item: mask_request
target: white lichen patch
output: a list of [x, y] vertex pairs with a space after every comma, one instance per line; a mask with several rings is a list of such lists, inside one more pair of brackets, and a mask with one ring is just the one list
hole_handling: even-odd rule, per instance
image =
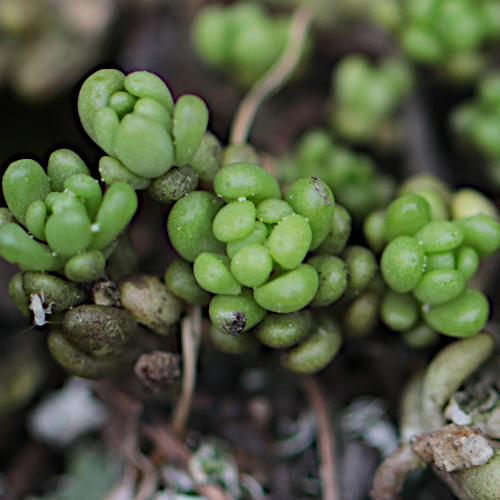
[[455, 396], [453, 396], [448, 404], [445, 409], [444, 414], [445, 417], [452, 422], [458, 425], [468, 425], [472, 424], [473, 420], [472, 416], [463, 410], [460, 405]]
[[50, 394], [36, 406], [29, 419], [28, 424], [30, 432], [39, 440], [50, 444], [56, 447], [63, 447], [67, 446], [80, 436], [88, 432], [101, 428], [107, 420], [108, 414], [103, 404], [92, 395], [92, 382], [75, 377], [68, 380], [63, 388]]

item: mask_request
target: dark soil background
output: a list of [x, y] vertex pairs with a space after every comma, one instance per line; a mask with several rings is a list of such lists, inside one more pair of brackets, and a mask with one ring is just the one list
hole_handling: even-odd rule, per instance
[[[232, 451], [240, 472], [253, 477], [263, 486], [266, 498], [274, 500], [322, 498], [314, 423], [307, 424], [311, 409], [310, 393], [301, 378], [282, 370], [277, 352], [263, 349], [253, 356], [230, 356], [216, 351], [204, 341], [200, 362], [198, 381], [185, 442], [191, 450], [208, 437], [221, 439]], [[144, 394], [131, 372], [93, 385], [96, 396], [109, 407], [112, 417], [106, 427], [65, 448], [57, 449], [34, 439], [28, 430], [27, 419], [36, 404], [64, 384], [67, 378], [46, 353], [45, 339], [50, 326], [24, 331], [31, 325], [13, 306], [6, 287], [16, 268], [0, 260], [0, 356], [4, 358], [10, 353], [33, 352], [44, 361], [44, 377], [36, 387], [16, 408], [0, 415], [0, 499], [7, 500], [48, 496], [67, 467], [72, 447], [99, 442], [122, 464], [128, 460], [121, 444], [130, 437], [154, 465], [164, 463], [161, 448], [139, 432], [141, 426], [165, 424], [177, 389], [163, 397]], [[419, 351], [406, 347], [395, 334], [380, 328], [369, 338], [347, 341], [334, 361], [315, 378], [329, 412], [337, 442], [336, 473], [341, 480], [342, 500], [367, 500], [373, 472], [383, 456], [363, 437], [344, 430], [346, 410], [353, 402], [376, 401], [383, 411], [389, 434], [397, 432], [398, 402], [403, 386], [411, 374], [423, 367], [449, 339], [442, 338], [439, 344]], [[231, 119], [243, 93], [222, 77], [203, 67], [194, 54], [189, 41], [189, 26], [202, 0], [155, 1], [122, 1], [99, 55], [100, 67], [119, 67], [125, 72], [141, 69], [156, 72], [167, 81], [175, 97], [185, 93], [200, 94], [210, 107], [210, 129], [225, 143]], [[371, 26], [319, 28], [315, 35], [316, 50], [303, 76], [261, 108], [250, 137], [252, 144], [272, 157], [289, 153], [297, 137], [307, 128], [326, 124], [324, 113], [332, 67], [341, 56], [356, 49], [375, 57], [395, 50], [390, 40]], [[0, 91], [1, 126], [0, 141], [0, 164], [4, 169], [15, 159], [32, 157], [44, 164], [54, 148], [69, 147], [78, 152], [95, 169], [100, 152], [83, 133], [76, 116], [76, 94], [86, 75], [79, 73], [49, 100], [25, 100], [6, 80]], [[494, 197], [483, 180], [475, 158], [471, 162], [457, 152], [446, 130], [446, 115], [453, 104], [470, 94], [470, 89], [450, 89], [425, 70], [418, 96], [419, 112], [407, 111], [420, 127], [428, 127], [427, 141], [406, 152], [413, 155], [413, 164], [399, 157], [380, 159], [381, 168], [401, 179], [427, 162], [438, 164], [439, 174], [457, 186], [471, 184]], [[145, 196], [131, 231], [141, 259], [141, 270], [162, 275], [172, 253], [168, 251], [164, 229], [164, 213]], [[409, 479], [404, 495], [405, 500], [450, 500], [455, 497], [429, 471]], [[0, 367], [0, 392], [9, 375]], [[284, 441], [294, 442], [292, 451], [283, 451]], [[138, 480], [148, 476], [139, 466]], [[498, 275], [494, 266], [490, 282]], [[489, 287], [494, 305], [494, 288]], [[417, 157], [424, 150], [426, 158]], [[130, 496], [106, 498], [135, 498]]]

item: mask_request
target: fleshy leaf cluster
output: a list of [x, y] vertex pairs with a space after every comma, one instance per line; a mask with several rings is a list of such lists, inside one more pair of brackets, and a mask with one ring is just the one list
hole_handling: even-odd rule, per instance
[[366, 55], [353, 53], [342, 58], [336, 66], [332, 75], [332, 105], [331, 120], [334, 128], [339, 135], [345, 139], [356, 144], [367, 145], [377, 145], [385, 147], [392, 147], [396, 142], [401, 126], [397, 119], [397, 112], [412, 89], [413, 77], [410, 67], [402, 60], [391, 58], [383, 59], [376, 65], [370, 62]]
[[475, 150], [479, 151], [486, 160], [488, 168], [488, 178], [494, 182], [497, 188], [500, 184], [500, 71], [489, 73], [479, 80], [475, 97], [457, 107], [451, 115], [451, 124], [456, 135], [461, 139], [465, 139]]
[[398, 30], [398, 36], [405, 52], [412, 58], [421, 63], [438, 67], [445, 74], [460, 81], [471, 80], [483, 70], [487, 61], [485, 50], [491, 42], [499, 39], [500, 29], [500, 5], [494, 0], [432, 0], [423, 2], [419, 0], [409, 0], [401, 3], [402, 22]]
[[121, 168], [123, 172], [123, 180], [144, 188], [149, 186], [147, 179], [156, 178], [164, 174], [174, 165], [179, 167], [187, 164], [194, 158], [206, 131], [208, 120], [208, 110], [203, 100], [197, 96], [188, 94], [181, 96], [175, 103], [168, 87], [159, 77], [152, 73], [144, 71], [133, 72], [125, 76], [121, 71], [112, 69], [102, 69], [91, 75], [83, 84], [78, 97], [78, 111], [82, 125], [87, 133], [114, 161], [110, 165], [102, 166], [101, 174], [107, 183], [106, 166], [116, 174]]
[[462, 337], [477, 334], [485, 325], [489, 316], [489, 303], [483, 293], [469, 285], [468, 281], [477, 273], [481, 259], [490, 256], [500, 248], [500, 225], [495, 207], [480, 193], [471, 189], [465, 189], [452, 193], [438, 181], [432, 182], [432, 178], [424, 177], [407, 181], [404, 193], [391, 202], [387, 209], [372, 213], [364, 222], [365, 236], [373, 248], [381, 252], [381, 272], [390, 289], [383, 298], [381, 309], [382, 320], [392, 329], [402, 331], [422, 328], [423, 323], [432, 330], [451, 336]]
[[[317, 177], [304, 178], [294, 182], [282, 196], [278, 182], [268, 171], [253, 163], [237, 162], [225, 165], [216, 174], [213, 182], [215, 194], [205, 191], [193, 191], [176, 202], [169, 214], [167, 228], [170, 241], [180, 256], [166, 271], [165, 280], [170, 290], [185, 301], [209, 306], [209, 315], [213, 326], [211, 333], [214, 343], [223, 350], [237, 353], [255, 346], [258, 340], [275, 348], [289, 348], [302, 341], [295, 349], [307, 351], [317, 344], [311, 338], [318, 334], [310, 321], [308, 305], [323, 307], [337, 301], [347, 288], [347, 266], [339, 257], [326, 254], [323, 245], [329, 238], [343, 243], [331, 250], [342, 251], [350, 234], [350, 217], [342, 207], [337, 218], [334, 197], [329, 187]], [[297, 363], [294, 370], [306, 372], [317, 371], [325, 366], [337, 352], [340, 342], [338, 327], [325, 319], [324, 336], [326, 354], [323, 361]], [[251, 332], [259, 324], [257, 337]], [[320, 255], [309, 256], [314, 251]]]
[[13, 221], [3, 223], [0, 228], [0, 256], [25, 270], [54, 271], [64, 268], [66, 276], [71, 280], [81, 282], [95, 281], [103, 272], [106, 259], [112, 252], [118, 236], [130, 222], [137, 208], [137, 196], [130, 184], [118, 182], [109, 187], [104, 194], [98, 181], [91, 176], [89, 170], [81, 158], [71, 150], [61, 149], [52, 153], [48, 162], [47, 171], [36, 161], [29, 159], [18, 160], [10, 164], [2, 178], [2, 190]]

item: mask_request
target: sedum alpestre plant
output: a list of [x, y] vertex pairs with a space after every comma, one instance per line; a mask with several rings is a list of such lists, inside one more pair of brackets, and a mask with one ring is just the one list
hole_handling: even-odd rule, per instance
[[[51, 155], [46, 171], [34, 160], [19, 160], [9, 165], [3, 177], [2, 186], [9, 212], [4, 212], [6, 218], [0, 229], [1, 251], [2, 257], [26, 270], [39, 271], [56, 271], [63, 268], [68, 279], [79, 282], [92, 282], [99, 278], [104, 269], [105, 261], [116, 245], [116, 238], [130, 222], [137, 208], [137, 194], [126, 182], [115, 183], [103, 196], [99, 182], [91, 176], [87, 167], [78, 155], [69, 150], [57, 150]], [[12, 216], [12, 222], [7, 221]]]
[[[70, 149], [59, 149], [50, 156], [46, 169], [32, 159], [17, 160], [7, 167], [1, 183], [7, 207], [0, 209], [0, 256], [22, 269], [10, 281], [9, 292], [18, 309], [37, 326], [51, 324], [46, 343], [53, 358], [69, 373], [92, 379], [104, 378], [135, 365], [135, 373], [154, 393], [164, 381], [145, 380], [147, 369], [138, 367], [142, 353], [160, 360], [179, 376], [178, 348], [170, 341], [180, 329], [184, 373], [194, 379], [197, 344], [202, 332], [218, 350], [234, 354], [278, 349], [283, 367], [298, 374], [314, 374], [326, 368], [344, 344], [387, 328], [401, 333], [404, 342], [421, 348], [442, 335], [459, 338], [430, 364], [417, 394], [419, 425], [411, 431], [402, 426], [404, 446], [408, 449], [412, 431], [429, 434], [449, 421], [456, 425], [487, 422], [490, 438], [500, 435], [490, 412], [496, 405], [474, 409], [466, 420], [469, 396], [459, 392], [460, 384], [493, 352], [493, 340], [484, 330], [490, 315], [490, 301], [480, 287], [481, 267], [500, 248], [500, 225], [496, 205], [470, 187], [456, 190], [431, 175], [415, 176], [398, 185], [394, 176], [379, 171], [376, 161], [398, 161], [399, 110], [418, 83], [416, 70], [401, 53], [397, 59], [376, 58], [377, 65], [359, 53], [341, 58], [334, 70], [332, 105], [323, 120], [332, 123], [340, 139], [325, 128], [304, 131], [292, 155], [274, 162], [246, 143], [246, 134], [233, 133], [226, 148], [208, 129], [209, 107], [197, 95], [182, 95], [176, 100], [160, 76], [142, 70], [127, 74], [115, 69], [99, 69], [84, 82], [78, 96], [78, 113], [85, 132], [104, 152], [98, 164], [100, 178], [95, 178], [80, 157]], [[289, 19], [267, 17], [259, 3], [234, 4], [204, 8], [194, 25], [193, 39], [204, 59], [248, 86], [268, 70], [275, 79], [287, 54], [286, 39], [292, 32]], [[166, 237], [177, 254], [161, 276], [142, 273], [127, 231], [144, 196], [150, 196], [166, 214]], [[439, 7], [428, 1], [425, 8], [407, 1], [404, 7], [417, 16], [421, 27], [401, 36], [404, 49], [411, 53], [411, 36], [421, 36], [429, 12], [458, 19], [464, 27], [464, 2], [440, 2]], [[473, 125], [484, 123], [478, 130], [495, 131], [473, 105], [457, 119], [464, 133], [495, 150], [495, 136], [479, 136]], [[440, 360], [452, 352], [463, 372], [440, 369]], [[467, 60], [455, 60], [448, 38], [443, 50], [456, 73]], [[492, 79], [482, 92], [494, 105], [497, 83]], [[173, 412], [173, 428], [182, 430], [186, 417]], [[189, 391], [184, 386], [178, 407], [185, 412]], [[486, 455], [470, 464], [483, 466], [493, 455], [488, 447]], [[492, 12], [490, 2], [483, 2], [476, 10]], [[476, 362], [470, 360], [476, 346], [480, 350]], [[254, 88], [266, 88], [265, 77]], [[304, 62], [299, 54], [294, 66]]]
[[375, 251], [382, 251], [380, 263], [383, 277], [389, 288], [382, 301], [381, 316], [385, 324], [396, 331], [405, 331], [425, 326], [441, 333], [458, 337], [474, 335], [484, 327], [489, 317], [489, 304], [487, 298], [478, 290], [467, 285], [479, 269], [480, 260], [493, 254], [500, 248], [500, 226], [496, 207], [480, 193], [471, 189], [462, 189], [453, 193], [442, 184], [438, 183], [424, 185], [421, 179], [416, 178], [403, 185], [403, 193], [390, 203], [386, 209], [373, 212], [364, 220], [364, 231], [368, 242]]
[[[337, 325], [327, 320], [328, 336], [316, 335], [308, 312], [298, 312], [314, 301], [324, 307], [338, 298], [347, 286], [345, 265], [337, 265], [334, 278], [320, 280], [318, 272], [326, 266], [322, 260], [306, 260], [311, 250], [318, 248], [328, 236], [334, 219], [335, 203], [331, 189], [315, 176], [295, 182], [283, 196], [277, 180], [261, 166], [246, 162], [231, 161], [231, 154], [226, 154], [227, 165], [219, 169], [221, 147], [206, 130], [209, 111], [198, 96], [182, 96], [174, 103], [167, 86], [153, 73], [137, 72], [126, 75], [116, 70], [99, 70], [85, 81], [79, 93], [78, 110], [84, 129], [108, 155], [99, 161], [99, 172], [107, 187], [103, 196], [101, 186], [78, 156], [70, 150], [59, 150], [51, 155], [46, 171], [34, 160], [20, 160], [9, 165], [2, 182], [7, 205], [0, 230], [0, 255], [23, 269], [11, 283], [11, 294], [22, 312], [33, 310], [35, 325], [46, 324], [45, 314], [65, 313], [61, 330], [51, 332], [48, 346], [58, 362], [72, 373], [93, 378], [105, 375], [109, 369], [121, 366], [139, 322], [160, 335], [167, 335], [181, 314], [181, 300], [193, 304], [209, 305], [209, 316], [215, 329], [240, 344], [244, 333], [262, 321], [268, 313], [287, 315], [286, 323], [301, 323], [300, 332], [278, 344], [290, 347], [310, 334], [309, 344], [323, 356], [297, 363], [298, 371], [315, 371], [324, 367], [334, 356], [341, 342]], [[94, 285], [112, 277], [114, 271], [105, 262], [123, 253], [122, 235], [138, 207], [137, 189], [146, 189], [160, 203], [172, 204], [167, 224], [169, 239], [181, 258], [166, 270], [166, 286], [154, 277], [132, 278], [119, 281], [119, 299], [108, 301]], [[200, 179], [215, 190], [195, 190]], [[161, 320], [150, 316], [151, 311], [157, 306]], [[263, 330], [259, 336], [265, 344], [267, 336]]]
[[[62, 327], [49, 334], [49, 348], [58, 362], [72, 373], [97, 379], [132, 362], [144, 348], [137, 323], [161, 336], [170, 334], [187, 306], [207, 306], [212, 343], [226, 352], [242, 353], [262, 345], [284, 350], [283, 365], [299, 373], [313, 373], [324, 368], [338, 352], [344, 336], [366, 335], [376, 326], [378, 314], [391, 329], [408, 332], [419, 327], [457, 337], [474, 335], [484, 327], [490, 313], [486, 296], [466, 283], [477, 271], [480, 259], [494, 253], [500, 245], [500, 227], [490, 203], [476, 192], [454, 194], [437, 182], [408, 181], [401, 194], [384, 209], [379, 208], [390, 199], [393, 183], [380, 176], [367, 158], [335, 145], [325, 132], [319, 130], [304, 137], [284, 184], [260, 165], [260, 156], [248, 146], [233, 144], [224, 151], [217, 138], [206, 131], [209, 110], [200, 97], [183, 95], [175, 103], [167, 86], [156, 74], [138, 71], [126, 75], [115, 69], [102, 69], [90, 76], [79, 91], [78, 110], [85, 131], [107, 153], [98, 164], [105, 191], [78, 155], [69, 150], [56, 150], [49, 158], [47, 170], [33, 160], [18, 160], [7, 167], [2, 184], [7, 207], [3, 209], [0, 231], [0, 256], [23, 269], [11, 281], [10, 292], [17, 306], [38, 325], [45, 325], [50, 314], [63, 315]], [[164, 277], [134, 274], [137, 263], [125, 234], [138, 206], [137, 190], [144, 190], [169, 209], [166, 227], [169, 240], [180, 257], [167, 267]], [[352, 222], [351, 209], [358, 225], [362, 220], [369, 247], [349, 243]], [[376, 254], [381, 252], [380, 271]], [[335, 202], [336, 195], [347, 207]], [[363, 218], [374, 207], [379, 209]]]

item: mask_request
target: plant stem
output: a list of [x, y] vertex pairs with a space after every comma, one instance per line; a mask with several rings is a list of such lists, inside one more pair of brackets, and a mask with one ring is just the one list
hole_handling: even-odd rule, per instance
[[370, 496], [373, 500], [401, 500], [400, 494], [403, 487], [404, 481], [410, 472], [421, 468], [425, 465], [417, 455], [413, 451], [409, 443], [403, 443], [398, 449], [389, 456], [381, 463], [376, 472], [373, 481]]
[[301, 384], [311, 407], [313, 408], [317, 422], [318, 434], [317, 443], [319, 450], [319, 460], [320, 464], [319, 471], [323, 491], [322, 500], [340, 500], [338, 476], [337, 473], [336, 444], [334, 432], [332, 427], [330, 413], [320, 387], [316, 379], [312, 376], [305, 376], [300, 378]]
[[301, 7], [295, 11], [290, 28], [287, 45], [282, 55], [261, 79], [252, 87], [247, 95], [241, 102], [236, 112], [231, 129], [229, 142], [233, 144], [246, 143], [258, 109], [266, 98], [280, 90], [290, 79], [300, 62], [307, 38], [307, 34], [312, 20], [312, 14], [307, 8]]
[[201, 338], [201, 310], [199, 306], [191, 307], [189, 314], [183, 319], [181, 328], [182, 350], [183, 366], [182, 389], [181, 395], [172, 415], [171, 425], [174, 432], [179, 436], [184, 433], [189, 415], [196, 382], [196, 370]]

